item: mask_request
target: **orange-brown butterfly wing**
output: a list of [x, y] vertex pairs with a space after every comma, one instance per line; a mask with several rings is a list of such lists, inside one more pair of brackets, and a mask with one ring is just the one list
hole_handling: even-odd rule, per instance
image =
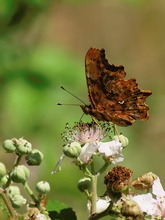
[[81, 106], [85, 114], [89, 114], [93, 117], [99, 120], [112, 122], [118, 125], [123, 126], [127, 126], [132, 124], [136, 120], [148, 120], [148, 111], [149, 107], [145, 103], [147, 97], [152, 94], [150, 90], [141, 90], [137, 84], [136, 79], [132, 78], [128, 80], [124, 80], [126, 73], [123, 66], [110, 65], [105, 57], [105, 49], [100, 49], [90, 48], [87, 53], [85, 59], [86, 76], [87, 82], [90, 105], [88, 106]]

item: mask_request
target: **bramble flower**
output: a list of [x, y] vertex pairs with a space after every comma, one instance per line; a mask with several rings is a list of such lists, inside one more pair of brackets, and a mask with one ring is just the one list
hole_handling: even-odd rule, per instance
[[83, 144], [91, 142], [96, 142], [100, 141], [104, 138], [106, 137], [110, 130], [110, 125], [106, 123], [99, 125], [95, 123], [85, 123], [81, 122], [79, 123], [75, 123], [75, 125], [72, 129], [69, 125], [70, 124], [66, 124], [66, 131], [62, 133], [62, 137], [65, 142], [69, 143], [74, 142], [78, 142], [81, 144]]
[[91, 142], [87, 143], [83, 146], [79, 157], [82, 162], [86, 163], [90, 162], [91, 157], [96, 153], [100, 154], [98, 155], [103, 155], [103, 158], [108, 161], [112, 161], [113, 164], [115, 164], [118, 162], [124, 161], [123, 160], [124, 158], [122, 154], [121, 154], [123, 147], [122, 149], [122, 144], [118, 141], [116, 140], [112, 140], [114, 141], [106, 142]]
[[90, 163], [91, 159], [94, 154], [101, 155], [103, 156], [104, 160], [110, 161], [115, 164], [115, 163], [123, 161], [123, 156], [121, 153], [123, 148], [119, 138], [108, 142], [102, 142], [103, 138], [109, 137], [108, 134], [110, 130], [110, 125], [106, 123], [100, 124], [99, 125], [95, 123], [84, 123], [80, 122], [82, 123], [76, 123], [74, 127], [72, 128], [71, 129], [67, 123], [67, 127], [66, 125], [67, 130], [62, 135], [63, 139], [69, 143], [70, 145], [74, 142], [77, 142], [81, 144], [81, 152], [79, 156], [79, 159], [84, 163]]

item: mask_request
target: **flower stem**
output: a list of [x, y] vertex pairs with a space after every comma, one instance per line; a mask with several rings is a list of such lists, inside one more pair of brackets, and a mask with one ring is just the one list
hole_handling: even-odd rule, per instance
[[26, 181], [23, 185], [26, 190], [32, 199], [35, 203], [37, 205], [38, 205], [38, 201], [39, 202], [34, 195], [32, 191], [28, 185]]
[[91, 178], [92, 185], [91, 188], [91, 199], [90, 197], [91, 205], [91, 215], [95, 214], [96, 213], [96, 209], [97, 195], [97, 182], [98, 174], [94, 175], [92, 175]]

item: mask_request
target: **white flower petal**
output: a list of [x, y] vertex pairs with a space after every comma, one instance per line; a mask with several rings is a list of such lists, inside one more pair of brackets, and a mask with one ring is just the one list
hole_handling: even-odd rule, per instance
[[98, 150], [100, 154], [104, 155], [106, 158], [111, 157], [113, 159], [112, 162], [114, 164], [118, 163], [119, 162], [123, 161], [124, 158], [122, 154], [121, 154], [123, 147], [122, 149], [122, 144], [118, 141], [120, 140], [113, 140], [109, 142], [99, 142], [99, 146]]
[[108, 200], [103, 199], [99, 199], [96, 204], [96, 213], [100, 213], [106, 210], [110, 204], [110, 201]]
[[162, 186], [159, 178], [156, 178], [154, 181], [152, 188], [152, 192], [156, 197], [156, 199], [158, 204], [159, 210], [158, 208], [159, 212], [159, 216], [160, 214], [163, 218], [164, 220], [165, 218], [165, 192]]
[[[110, 198], [109, 197], [105, 197], [103, 198], [99, 198], [96, 203], [96, 213], [100, 213], [106, 210], [110, 204]], [[87, 204], [88, 213], [91, 213], [91, 203], [89, 200]]]
[[124, 159], [123, 155], [122, 154], [118, 154], [115, 158], [114, 156], [113, 159], [112, 163], [115, 164], [123, 161]]
[[120, 151], [121, 153], [122, 148], [122, 144], [117, 140], [113, 140], [109, 142], [99, 142], [99, 149], [98, 149], [101, 154], [105, 154], [106, 157], [113, 156], [111, 155], [118, 154]]
[[162, 196], [160, 197], [165, 196], [165, 192], [160, 182], [160, 179], [158, 178], [157, 177], [154, 181], [152, 188], [152, 190], [153, 194], [157, 196]]
[[82, 162], [87, 163], [88, 163], [90, 159], [93, 155], [93, 154], [98, 148], [98, 144], [95, 142], [89, 142], [91, 143], [86, 143], [82, 148], [81, 154], [80, 154], [79, 158]]
[[138, 196], [133, 196], [132, 199], [133, 200], [137, 203], [142, 211], [147, 213], [149, 215], [157, 215], [157, 203], [156, 199], [153, 198], [151, 193], [146, 193], [148, 194], [136, 195]]

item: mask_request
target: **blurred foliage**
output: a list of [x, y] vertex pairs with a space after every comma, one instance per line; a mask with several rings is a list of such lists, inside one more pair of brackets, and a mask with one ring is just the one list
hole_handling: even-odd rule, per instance
[[[75, 167], [71, 165], [70, 161], [64, 160], [62, 172], [50, 176], [51, 171], [61, 154], [63, 143], [60, 136], [67, 122], [72, 123], [79, 120], [82, 115], [81, 108], [74, 106], [57, 106], [58, 101], [65, 104], [81, 104], [76, 99], [60, 89], [61, 84], [88, 104], [87, 91], [84, 70], [84, 59], [86, 51], [92, 46], [106, 49], [107, 58], [111, 62], [124, 65], [126, 69], [128, 78], [136, 77], [141, 89], [153, 89], [153, 95], [148, 102], [151, 116], [149, 122], [137, 122], [130, 128], [119, 129], [130, 141], [130, 148], [125, 150], [125, 160], [123, 164], [134, 170], [135, 177], [140, 175], [144, 172], [153, 171], [165, 181], [164, 174], [160, 169], [164, 164], [164, 107], [164, 50], [164, 31], [162, 27], [165, 13], [165, 3], [160, 0], [156, 2], [152, 0], [107, 0], [87, 1], [63, 0], [59, 1], [37, 0], [2, 0], [0, 4], [0, 95], [1, 99], [0, 106], [0, 139], [1, 143], [8, 138], [24, 136], [37, 146], [46, 155], [39, 173], [32, 173], [32, 182], [42, 178], [50, 182], [52, 191], [50, 198], [57, 199], [73, 207], [78, 213], [78, 219], [85, 219], [86, 213], [85, 197], [79, 193], [76, 187], [78, 179], [82, 177]], [[0, 151], [1, 159], [10, 165], [10, 160], [6, 159], [6, 155]], [[100, 193], [104, 193], [105, 188], [101, 186]], [[91, 120], [86, 115], [83, 120]]]

